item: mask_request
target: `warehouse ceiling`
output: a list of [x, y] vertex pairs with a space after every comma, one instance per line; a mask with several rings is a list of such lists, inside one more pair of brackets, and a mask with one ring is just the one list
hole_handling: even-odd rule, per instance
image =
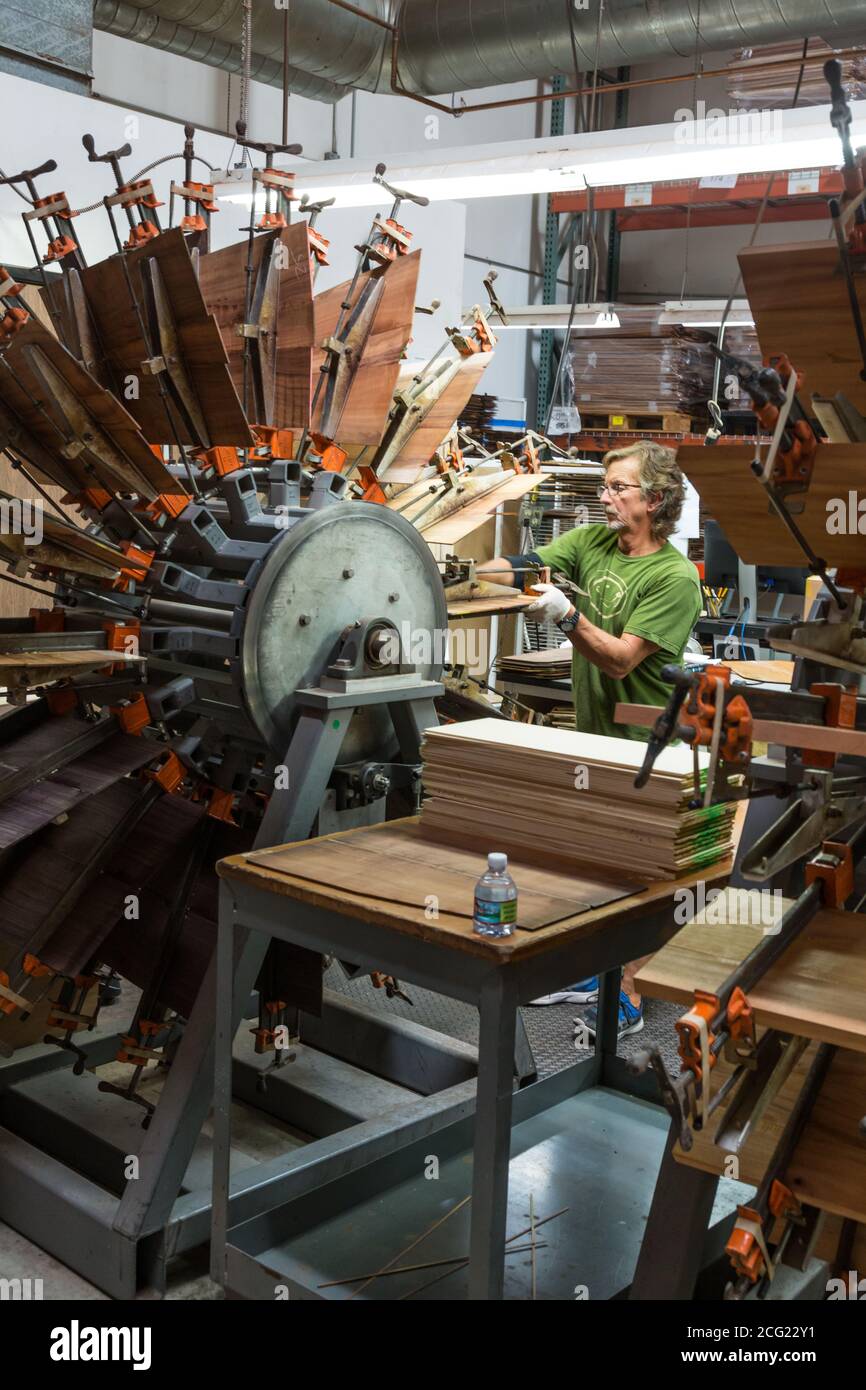
[[[383, 0], [354, 0], [370, 20], [326, 0], [290, 0], [290, 89], [296, 93], [332, 102], [350, 88], [387, 92], [391, 85], [391, 32], [372, 20], [387, 21], [397, 12], [399, 72], [402, 85], [428, 96], [587, 71], [599, 66], [624, 65], [816, 36], [838, 46], [863, 28], [863, 0], [703, 0], [696, 7], [687, 0], [607, 0], [599, 29], [597, 4], [570, 0], [403, 0], [402, 8]], [[232, 71], [241, 70], [242, 0], [95, 0], [94, 27]], [[282, 81], [284, 11], [269, 0], [253, 0], [251, 77], [278, 86]]]

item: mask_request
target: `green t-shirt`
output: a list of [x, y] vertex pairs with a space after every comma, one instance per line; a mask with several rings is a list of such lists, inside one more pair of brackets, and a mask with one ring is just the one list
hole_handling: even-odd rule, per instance
[[660, 648], [620, 681], [608, 676], [575, 649], [572, 676], [577, 730], [590, 733], [647, 740], [650, 729], [613, 723], [616, 702], [664, 705], [672, 689], [659, 675], [665, 664], [679, 663], [702, 604], [699, 578], [695, 566], [668, 540], [656, 553], [631, 558], [619, 550], [616, 533], [601, 523], [578, 527], [536, 551], [543, 564], [563, 573], [578, 586], [581, 592], [568, 594], [575, 606], [590, 622], [616, 638], [628, 633], [655, 643]]

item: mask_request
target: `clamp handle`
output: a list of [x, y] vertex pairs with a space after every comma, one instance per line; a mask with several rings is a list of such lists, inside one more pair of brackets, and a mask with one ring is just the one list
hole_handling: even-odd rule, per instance
[[694, 684], [694, 677], [682, 668], [671, 664], [662, 668], [660, 675], [667, 683], [673, 684], [674, 688], [662, 713], [658, 716], [650, 736], [644, 761], [633, 782], [635, 789], [641, 789], [648, 781], [655, 761], [662, 750], [678, 732], [678, 715], [687, 695]]
[[307, 194], [303, 194], [299, 204], [299, 211], [305, 214], [309, 214], [311, 218], [319, 214], [326, 208], [332, 205], [336, 202], [336, 197], [327, 198], [314, 203], [309, 202]]
[[25, 182], [29, 184], [38, 177], [44, 174], [52, 172], [58, 168], [57, 161], [53, 159], [49, 159], [35, 169], [25, 170], [15, 175], [0, 177], [0, 185], [13, 185], [20, 182]]
[[383, 162], [376, 166], [372, 181], [380, 185], [393, 196], [396, 201], [410, 201], [422, 207], [428, 206], [430, 201], [427, 197], [409, 192], [395, 187], [386, 182], [383, 176], [387, 167]]
[[494, 288], [494, 283], [498, 277], [498, 271], [491, 266], [483, 280], [484, 286], [492, 309], [498, 316], [503, 326], [509, 326], [505, 310]]
[[839, 119], [844, 120], [846, 125], [850, 127], [851, 115], [842, 83], [842, 66], [839, 60], [835, 58], [830, 58], [824, 63], [823, 72], [830, 88], [830, 92], [833, 109], [831, 113], [831, 120], [835, 125]]
[[303, 151], [303, 146], [299, 144], [279, 144], [268, 142], [257, 142], [247, 137], [246, 132], [247, 127], [245, 121], [240, 120], [236, 121], [236, 143], [245, 148], [254, 149], [263, 153], [270, 158], [277, 153], [284, 153], [292, 155], [300, 155]]
[[129, 156], [133, 150], [129, 143], [117, 149], [101, 155], [96, 155], [94, 137], [90, 134], [84, 134], [82, 138], [82, 144], [87, 152], [89, 162], [105, 162], [114, 165], [118, 159]]
[[823, 69], [824, 75], [830, 87], [831, 100], [830, 121], [838, 134], [842, 145], [844, 169], [857, 177], [857, 166], [851, 142], [852, 113], [842, 83], [842, 65], [837, 59], [830, 59], [825, 62]]

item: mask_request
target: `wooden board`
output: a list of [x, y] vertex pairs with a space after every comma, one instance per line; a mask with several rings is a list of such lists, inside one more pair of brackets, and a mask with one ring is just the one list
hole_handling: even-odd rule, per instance
[[428, 794], [422, 808], [422, 828], [431, 839], [467, 838], [483, 825], [489, 849], [500, 849], [512, 856], [531, 844], [538, 860], [552, 867], [582, 869], [587, 863], [601, 870], [649, 880], [674, 876], [725, 856], [732, 846], [734, 806], [730, 804], [692, 811], [687, 807], [692, 794], [692, 752], [688, 747], [666, 748], [660, 755], [645, 787], [635, 790], [634, 777], [643, 760], [646, 746], [638, 742], [494, 719], [483, 719], [426, 730], [422, 747], [424, 791]]
[[[159, 267], [177, 329], [180, 351], [212, 445], [247, 447], [254, 442], [231, 375], [218, 324], [206, 306], [184, 234], [179, 227], [167, 231], [124, 257], [114, 256], [87, 268], [82, 274], [82, 284], [96, 324], [100, 346], [109, 372], [149, 443], [175, 444], [178, 437], [184, 444], [193, 442], [178, 411], [167, 413], [156, 378], [142, 370], [142, 363], [151, 356], [142, 333], [140, 318], [148, 325], [141, 270], [152, 259]], [[129, 398], [123, 388], [128, 376], [137, 382], [138, 397]]]
[[[717, 445], [713, 447], [682, 445], [677, 452], [677, 461], [698, 492], [704, 511], [718, 522], [740, 559], [749, 564], [806, 567], [805, 556], [781, 520], [772, 511], [762, 487], [749, 469], [755, 453], [752, 445]], [[866, 444], [845, 445], [824, 443], [819, 447], [809, 491], [805, 496], [804, 510], [793, 517], [811, 546], [829, 565], [848, 564], [863, 567], [864, 537], [857, 534], [830, 534], [827, 529], [828, 505], [835, 499], [847, 499], [851, 490], [866, 498]]]
[[447, 606], [448, 618], [461, 619], [513, 612], [524, 612], [534, 601], [532, 596], [506, 596], [500, 599], [490, 598], [461, 601], [448, 601]]
[[[158, 757], [163, 747], [143, 737], [117, 733], [92, 750], [66, 763], [44, 778], [0, 802], [0, 848], [7, 848], [22, 841], [83, 801]], [[6, 757], [17, 759], [22, 756], [20, 747], [23, 737], [16, 746], [6, 751]]]
[[[459, 527], [458, 519], [471, 504], [479, 503], [468, 516], [480, 516], [481, 520], [473, 523], [473, 528], [487, 520], [490, 512], [484, 508], [483, 502], [489, 499], [492, 509], [497, 494], [506, 495], [502, 490], [514, 481], [516, 475], [503, 469], [497, 469], [489, 473], [474, 473], [452, 479], [452, 485], [446, 489], [441, 485], [447, 476], [421, 476], [406, 484], [400, 484], [384, 504], [397, 511], [424, 533], [431, 531], [441, 523], [454, 521], [454, 531]], [[442, 535], [452, 534], [452, 527], [443, 529]]]
[[[794, 1193], [805, 1203], [860, 1222], [866, 1220], [866, 1146], [858, 1134], [859, 1119], [866, 1113], [866, 1055], [844, 1049], [837, 1052], [786, 1173]], [[811, 1064], [817, 1044], [811, 1044], [739, 1153], [739, 1181], [756, 1187], [763, 1178], [774, 1149]], [[677, 1145], [673, 1155], [683, 1165], [714, 1173], [725, 1172], [725, 1152], [713, 1144], [714, 1125], [705, 1132], [695, 1135], [694, 1147], [686, 1155]], [[714, 1071], [719, 1084], [730, 1071], [723, 1059]]]
[[0, 653], [0, 686], [7, 688], [32, 687], [106, 667], [109, 663], [113, 665], [141, 661], [146, 658], [118, 652], [107, 653], [105, 649], [97, 650], [68, 650], [4, 653]]
[[386, 475], [390, 479], [400, 479], [400, 470], [425, 464], [449, 433], [458, 418], [463, 412], [472, 394], [477, 390], [480, 380], [493, 358], [493, 352], [485, 352], [461, 359], [457, 373], [444, 390], [425, 418], [396, 459]]
[[[866, 415], [866, 385], [859, 376], [863, 364], [858, 349], [845, 282], [841, 273], [836, 239], [832, 234], [823, 240], [755, 247], [741, 251], [738, 258], [763, 357], [785, 353], [798, 370], [804, 372], [807, 400], [813, 391], [830, 398], [840, 391]], [[866, 277], [854, 276], [861, 312], [866, 320]]]
[[114, 395], [105, 390], [41, 324], [32, 319], [15, 336], [0, 361], [0, 412], [4, 406], [22, 432], [17, 439], [10, 438], [0, 414], [0, 435], [29, 470], [63, 487], [65, 491], [77, 492], [96, 483], [113, 492], [120, 486], [113, 470], [88, 448], [68, 458], [59, 451], [65, 445], [66, 429], [57, 407], [38, 374], [34, 364], [44, 355], [88, 416], [102, 427], [134, 473], [141, 494], [150, 500], [162, 493], [176, 494], [185, 490], [150, 449], [134, 418]]
[[749, 680], [764, 683], [780, 684], [790, 686], [793, 677], [794, 663], [783, 660], [734, 661], [724, 662], [734, 673]]
[[[88, 534], [82, 529], [60, 521], [51, 511], [43, 510], [39, 518], [42, 534], [41, 540], [37, 539], [37, 525], [31, 525], [29, 534], [4, 528], [0, 534], [0, 552], [5, 552], [15, 562], [22, 559], [33, 565], [38, 564], [86, 574], [113, 581], [119, 575], [124, 556], [113, 547]], [[0, 505], [8, 508], [7, 515], [14, 517], [16, 498], [0, 488]], [[36, 498], [37, 505], [42, 506], [41, 499]]]
[[[629, 884], [629, 895], [534, 931], [516, 931], [510, 938], [479, 938], [466, 918], [435, 917], [420, 907], [413, 909], [372, 894], [378, 891], [373, 883], [356, 892], [295, 878], [291, 874], [265, 866], [268, 861], [253, 863], [247, 853], [224, 859], [216, 866], [220, 877], [243, 882], [258, 889], [358, 920], [366, 921], [421, 939], [437, 947], [461, 951], [488, 960], [525, 959], [561, 946], [564, 936], [583, 937], [604, 929], [610, 922], [636, 919], [654, 911], [659, 904], [670, 900], [677, 889], [703, 882], [722, 882], [731, 872], [733, 857], [676, 882], [654, 882], [644, 888]], [[370, 837], [383, 834], [426, 840], [416, 818], [409, 818], [366, 829], [342, 832], [323, 838], [353, 842], [360, 833]], [[478, 877], [479, 855], [483, 866], [484, 840], [476, 831], [476, 838], [452, 848], [463, 857], [468, 871]], [[526, 846], [512, 861], [515, 866], [539, 867], [534, 845]], [[436, 869], [426, 871], [432, 879], [428, 892], [435, 894]]]
[[[253, 285], [265, 245], [271, 237], [277, 236], [284, 250], [281, 260], [285, 262], [279, 271], [279, 304], [276, 327], [277, 341], [275, 407], [274, 424], [280, 428], [306, 429], [310, 420], [315, 333], [312, 272], [310, 264], [307, 224], [299, 221], [275, 234], [257, 236], [252, 245]], [[218, 323], [236, 392], [243, 401], [244, 338], [236, 330], [244, 322], [248, 242], [244, 241], [200, 257], [199, 280], [205, 302]]]
[[531, 651], [498, 658], [496, 667], [498, 678], [504, 681], [509, 677], [518, 678], [529, 676], [550, 679], [569, 679], [572, 672], [572, 661], [573, 649], [569, 643], [567, 647], [557, 647], [545, 650]]
[[[786, 747], [811, 749], [866, 758], [866, 733], [853, 729], [799, 724], [790, 722], [755, 718], [753, 722], [752, 740], [759, 743], [776, 743]], [[662, 707], [619, 702], [615, 707], [614, 718], [616, 723], [651, 728], [662, 711]]]
[[[384, 431], [398, 377], [401, 357], [411, 339], [417, 283], [420, 264], [420, 250], [398, 259], [386, 270], [381, 300], [376, 311], [361, 363], [352, 383], [337, 434], [337, 442], [342, 445], [378, 445]], [[351, 283], [347, 281], [315, 296], [315, 338], [317, 345], [333, 333]], [[314, 354], [313, 370], [315, 382], [324, 355], [318, 348]], [[365, 274], [360, 277], [351, 303], [355, 303], [370, 276]], [[313, 427], [317, 428], [321, 414], [322, 396], [313, 417]]]
[[[429, 544], [453, 545], [485, 523], [498, 507], [504, 503], [517, 501], [538, 486], [544, 475], [540, 474], [516, 474], [511, 476], [495, 489], [475, 498], [443, 519], [436, 521], [430, 513], [430, 525], [425, 524], [428, 519], [423, 517], [419, 528]], [[515, 514], [520, 510], [516, 506], [513, 510]]]
[[[472, 922], [474, 901], [473, 889], [479, 875], [479, 855], [425, 840], [423, 830], [407, 835], [385, 829], [376, 833], [361, 830], [350, 840], [331, 837], [249, 854], [249, 862], [344, 892], [382, 898], [423, 916], [429, 897], [434, 896], [439, 917], [453, 922]], [[521, 864], [513, 870], [518, 889], [518, 918], [520, 930], [533, 931], [628, 895], [630, 889], [607, 878], [558, 874]]]
[[[860, 915], [823, 908], [749, 995], [759, 1024], [866, 1053], [866, 935]], [[771, 906], [780, 913], [787, 901], [729, 888], [689, 923], [638, 972], [637, 987], [646, 994], [686, 1005], [692, 1002], [695, 988], [713, 991], [763, 938], [765, 929], [760, 920], [762, 902], [769, 920]]]

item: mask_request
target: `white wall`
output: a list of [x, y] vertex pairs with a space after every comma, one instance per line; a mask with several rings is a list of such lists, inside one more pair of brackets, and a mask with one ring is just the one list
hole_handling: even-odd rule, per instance
[[[182, 58], [98, 32], [94, 36], [94, 101], [72, 96], [35, 83], [2, 76], [5, 110], [17, 113], [0, 138], [0, 168], [34, 166], [52, 154], [61, 166], [56, 179], [77, 206], [93, 201], [108, 189], [107, 170], [88, 164], [80, 143], [81, 130], [89, 128], [102, 148], [124, 144], [133, 130], [133, 156], [125, 167], [131, 175], [149, 161], [183, 144], [179, 124], [188, 119], [198, 126], [197, 148], [215, 164], [228, 162], [238, 105], [240, 79]], [[426, 252], [418, 302], [441, 298], [444, 306], [434, 322], [419, 319], [417, 353], [422, 356], [447, 320], [455, 320], [461, 303], [486, 302], [482, 281], [488, 264], [499, 267], [498, 292], [505, 303], [540, 302], [546, 198], [519, 197], [468, 201], [463, 209], [442, 205], [408, 212], [417, 245]], [[359, 92], [332, 106], [292, 96], [289, 105], [289, 139], [303, 143], [305, 158], [320, 159], [328, 152], [386, 162], [392, 152], [531, 138], [549, 129], [550, 105], [531, 105], [452, 117], [399, 97]], [[749, 241], [750, 226], [632, 233], [622, 237], [620, 291], [622, 298], [679, 298], [686, 264], [688, 297], [725, 295], [734, 287], [737, 251]], [[678, 82], [665, 80], [629, 92], [628, 125], [670, 121], [678, 108], [691, 108], [696, 98], [727, 109], [727, 80], [718, 77]], [[530, 421], [534, 418], [538, 334], [504, 333], [482, 388], [502, 396], [527, 398]], [[21, 203], [8, 189], [0, 189], [0, 260], [31, 262], [20, 218]], [[250, 94], [249, 131], [256, 138], [280, 139], [282, 98], [278, 90], [254, 83]], [[101, 209], [77, 224], [91, 260], [114, 250]], [[763, 244], [820, 236], [819, 223], [766, 225], [758, 236]], [[536, 94], [536, 83], [461, 94], [467, 103]], [[244, 218], [236, 207], [215, 218], [215, 245], [233, 241]], [[693, 65], [687, 59], [632, 70], [632, 77], [669, 77]], [[178, 177], [178, 164], [154, 172], [158, 189], [167, 188], [169, 170]], [[331, 215], [334, 244], [346, 242], [338, 217]], [[614, 96], [604, 98], [604, 123], [613, 123]], [[573, 102], [567, 102], [565, 130], [575, 129]], [[728, 55], [714, 55], [708, 65], [722, 67]], [[558, 299], [570, 298], [568, 285], [558, 284]], [[327, 212], [319, 224], [329, 236]], [[340, 214], [347, 229], [353, 214]]]
[[[81, 143], [82, 132], [93, 134], [98, 154], [131, 143], [133, 153], [121, 163], [124, 173], [131, 178], [152, 161], [181, 151], [184, 139], [181, 125], [113, 102], [96, 100], [4, 75], [0, 79], [8, 106], [21, 114], [20, 124], [0, 138], [0, 166], [9, 173], [41, 165], [49, 153], [58, 163], [58, 172], [41, 177], [36, 186], [41, 195], [64, 189], [74, 209], [86, 207], [114, 189], [109, 166], [90, 163]], [[428, 357], [442, 342], [445, 324], [458, 323], [463, 301], [463, 250], [465, 235], [465, 207], [461, 204], [435, 204], [412, 219], [413, 245], [422, 251], [417, 303], [426, 304], [439, 298], [442, 306], [433, 317], [417, 316], [413, 355]], [[367, 235], [371, 219], [368, 211], [343, 210], [323, 215], [319, 227], [333, 241], [332, 265], [321, 272], [316, 286], [321, 290], [352, 275], [356, 258], [353, 246]], [[0, 264], [32, 265], [33, 257], [21, 215], [26, 206], [10, 187], [0, 187]], [[91, 264], [116, 250], [106, 212], [100, 206], [75, 220], [73, 230]], [[243, 207], [225, 202], [212, 220], [214, 249], [240, 239], [250, 214]], [[233, 140], [205, 129], [196, 135], [196, 150], [213, 164], [225, 166], [231, 156]], [[167, 222], [170, 183], [183, 177], [180, 161], [173, 161], [151, 171], [156, 192], [166, 205], [158, 213]], [[304, 101], [308, 119], [326, 117], [330, 132], [330, 108]], [[138, 44], [124, 46], [144, 56], [149, 67], [154, 55]], [[41, 252], [47, 244], [44, 233], [37, 227], [34, 234]], [[116, 213], [117, 228], [125, 235], [123, 213]], [[207, 171], [197, 164], [195, 176], [203, 180]], [[195, 64], [184, 63], [187, 68], [209, 73]], [[202, 96], [202, 83], [193, 89]]]
[[[462, 306], [487, 301], [482, 282], [489, 264], [519, 266], [519, 271], [501, 269], [497, 288], [504, 302], [540, 302], [545, 200], [519, 197], [467, 202], [464, 213], [448, 218], [441, 209], [407, 210], [417, 245], [423, 248], [419, 303], [439, 298], [444, 306], [433, 323], [419, 318], [413, 351], [422, 356], [435, 331], [440, 337], [444, 322], [454, 323]], [[305, 157], [319, 159], [334, 148], [341, 157], [369, 157], [372, 166], [396, 152], [530, 138], [548, 130], [549, 109], [532, 105], [452, 118], [406, 99], [360, 91], [332, 106], [291, 95], [289, 105], [289, 139], [303, 144]], [[103, 33], [94, 34], [94, 91], [104, 100], [167, 114], [212, 130], [233, 131], [240, 86], [238, 77]], [[484, 390], [509, 397], [525, 397], [533, 343], [525, 335], [503, 334], [495, 358], [482, 383]], [[281, 139], [282, 97], [277, 89], [252, 83], [248, 128], [255, 138]], [[536, 83], [525, 83], [506, 88], [461, 94], [466, 104], [537, 94]], [[450, 250], [462, 260], [464, 250], [473, 258], [465, 261], [462, 285], [455, 297]], [[330, 213], [319, 222], [325, 236], [334, 231], [340, 225]], [[533, 380], [528, 391], [533, 405], [535, 392]], [[320, 275], [321, 288], [330, 282]]]

